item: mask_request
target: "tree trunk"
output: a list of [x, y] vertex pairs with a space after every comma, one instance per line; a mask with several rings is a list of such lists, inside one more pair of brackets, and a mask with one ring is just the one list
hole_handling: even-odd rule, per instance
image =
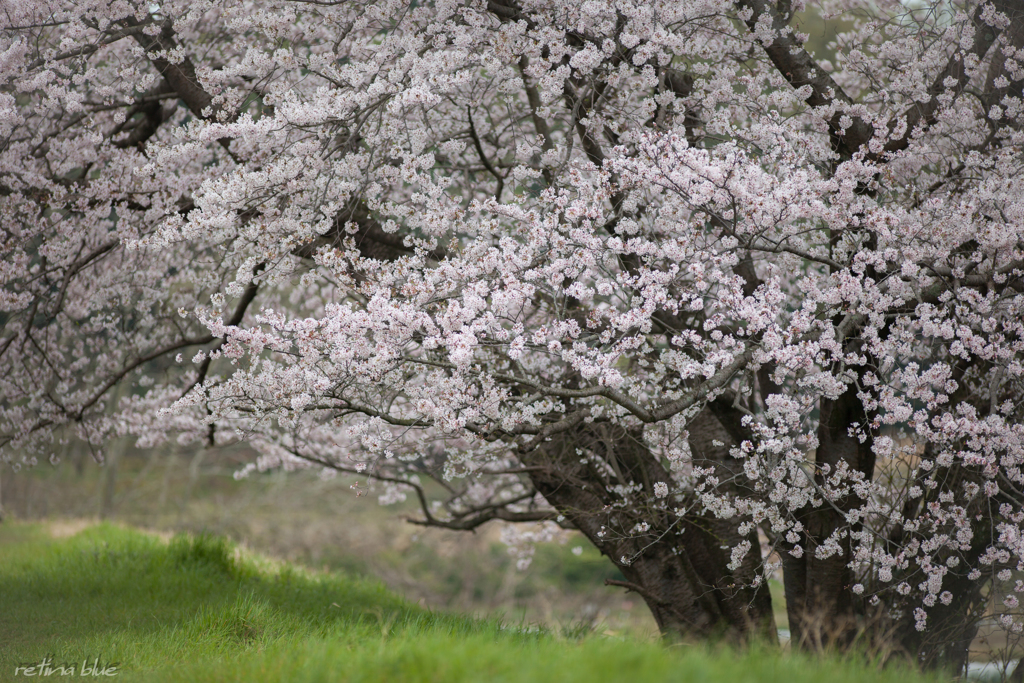
[[966, 571], [948, 573], [944, 586], [952, 593], [953, 599], [950, 605], [937, 604], [928, 610], [927, 629], [923, 631], [916, 631], [912, 604], [902, 610], [904, 616], [893, 630], [899, 636], [898, 641], [905, 655], [922, 669], [943, 671], [955, 675], [959, 675], [967, 664], [971, 644], [977, 634], [988, 603], [988, 597], [984, 590], [987, 581], [968, 579]]
[[[803, 510], [799, 516], [804, 528], [798, 543], [804, 551], [799, 558], [785, 552], [783, 557], [784, 583], [792, 642], [808, 648], [818, 650], [837, 645], [842, 648], [851, 644], [858, 631], [858, 617], [852, 597], [853, 575], [848, 565], [851, 557], [851, 544], [849, 533], [839, 540], [840, 551], [825, 558], [817, 558], [816, 551], [835, 531], [848, 525], [844, 514], [858, 502], [853, 500], [840, 500]], [[874, 469], [874, 456], [871, 439], [850, 435], [850, 428], [864, 425], [866, 418], [861, 400], [857, 397], [856, 388], [852, 386], [835, 400], [822, 398], [819, 404], [820, 413], [814, 477], [818, 485], [842, 463], [872, 478]]]
[[[970, 579], [970, 569], [979, 566], [994, 533], [992, 518], [985, 513], [992, 500], [977, 500], [967, 510], [967, 519], [972, 520], [972, 543], [968, 549], [957, 551], [948, 550], [936, 560], [948, 567], [942, 585], [951, 595], [950, 605], [939, 602], [928, 608], [927, 630], [916, 631], [913, 610], [920, 604], [902, 604], [897, 607], [903, 618], [892, 628], [905, 655], [921, 668], [959, 674], [967, 664], [970, 646], [976, 636], [993, 594], [991, 583], [992, 571], [986, 571], [974, 579]], [[961, 467], [940, 468], [935, 474], [937, 480], [943, 482], [942, 486], [931, 488], [923, 485], [929, 474], [920, 471], [916, 482], [926, 492], [920, 498], [907, 500], [902, 511], [905, 519], [916, 519], [946, 491], [962, 490], [965, 480], [978, 480]], [[891, 540], [902, 548], [910, 541], [903, 527], [894, 530]], [[895, 578], [894, 582], [903, 579], [915, 585], [921, 578], [912, 574], [914, 566], [907, 575]], [[934, 456], [933, 445], [928, 443], [924, 457], [931, 460]], [[952, 535], [957, 531], [951, 524], [944, 532]], [[954, 556], [958, 560], [951, 565], [945, 561]]]
[[[672, 498], [657, 498], [653, 493], [656, 482], [673, 488], [669, 474], [637, 434], [607, 424], [591, 424], [552, 440], [530, 457], [531, 479], [537, 490], [618, 567], [627, 580], [621, 584], [643, 597], [663, 633], [686, 637], [723, 637], [737, 641], [758, 638], [777, 639], [768, 585], [750, 586], [761, 559], [756, 532], [742, 538], [736, 531], [737, 520], [720, 520], [690, 512], [680, 517], [674, 509], [685, 505]], [[730, 438], [707, 408], [694, 426], [701, 442]], [[732, 547], [745, 540], [751, 543], [751, 550], [736, 571], [728, 569]], [[639, 491], [620, 488], [633, 484], [643, 486]], [[636, 528], [646, 523], [649, 529]]]

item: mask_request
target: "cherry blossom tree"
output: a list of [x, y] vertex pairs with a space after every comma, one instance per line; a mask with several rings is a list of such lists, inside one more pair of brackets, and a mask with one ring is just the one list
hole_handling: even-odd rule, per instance
[[[0, 456], [16, 468], [51, 454], [62, 440], [134, 435], [141, 444], [249, 441], [261, 455], [243, 471], [308, 467], [358, 474], [388, 503], [413, 497], [422, 507], [417, 523], [469, 531], [491, 520], [539, 523], [534, 538], [560, 527], [579, 531], [616, 565], [667, 634], [775, 639], [768, 578], [781, 575], [792, 637], [806, 646], [884, 643], [926, 666], [961, 667], [983, 616], [996, 617], [1010, 638], [1024, 628], [1018, 602], [1024, 589], [1024, 5], [1021, 0], [961, 1], [824, 0], [810, 8], [795, 0], [435, 0], [431, 2], [332, 0], [4, 0], [0, 44], [0, 445]], [[826, 52], [812, 53], [800, 22], [816, 14], [832, 32]]]

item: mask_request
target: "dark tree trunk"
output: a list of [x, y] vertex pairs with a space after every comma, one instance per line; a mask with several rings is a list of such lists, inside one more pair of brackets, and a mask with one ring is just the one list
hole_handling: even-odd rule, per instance
[[[844, 513], [858, 504], [858, 500], [840, 500], [831, 505], [827, 500], [820, 506], [803, 510], [798, 516], [804, 527], [799, 543], [803, 551], [799, 558], [785, 552], [783, 559], [784, 583], [792, 642], [814, 650], [836, 645], [846, 648], [853, 640], [858, 630], [858, 617], [852, 597], [851, 541], [848, 533], [839, 541], [840, 551], [819, 560], [815, 551], [837, 530], [848, 526]], [[814, 478], [819, 486], [842, 463], [871, 479], [875, 470], [871, 436], [851, 434], [850, 429], [864, 426], [866, 416], [855, 387], [851, 386], [835, 400], [823, 399], [819, 402], [820, 413]]]
[[[960, 674], [967, 664], [971, 644], [977, 635], [993, 594], [992, 575], [997, 566], [973, 579], [969, 577], [971, 568], [982, 566], [981, 557], [992, 542], [994, 523], [991, 511], [1002, 502], [1021, 505], [1004, 491], [994, 498], [978, 497], [967, 503], [965, 518], [971, 523], [972, 541], [969, 548], [954, 551], [949, 549], [936, 560], [948, 568], [942, 586], [953, 598], [948, 606], [940, 602], [928, 608], [927, 629], [917, 632], [913, 611], [919, 604], [899, 605], [902, 617], [893, 628], [905, 656], [922, 668]], [[938, 502], [944, 493], [960, 494], [968, 481], [981, 485], [985, 482], [980, 474], [958, 464], [951, 467], [940, 467], [931, 471], [920, 470], [915, 482], [924, 492], [920, 498], [907, 498], [902, 511], [903, 519], [917, 520], [926, 515], [930, 503]], [[953, 362], [951, 375], [958, 387], [950, 396], [949, 405], [955, 406], [965, 403], [972, 405], [979, 414], [988, 414], [993, 404], [990, 398], [982, 401], [972, 389], [967, 375], [971, 368], [967, 362]], [[899, 547], [905, 547], [910, 541], [909, 535], [902, 526], [892, 530], [891, 541]], [[911, 574], [916, 567], [912, 565], [909, 572], [901, 578], [915, 586], [920, 580], [920, 575]], [[935, 444], [930, 442], [925, 445], [924, 460], [935, 460]], [[933, 529], [933, 533], [944, 532], [952, 536], [958, 532], [954, 524], [944, 529]], [[992, 371], [991, 366], [983, 365], [977, 370], [982, 376]], [[927, 486], [927, 479], [935, 479], [939, 486]], [[955, 555], [957, 561], [951, 566], [945, 561]]]
[[[919, 632], [915, 627], [914, 610], [919, 604], [906, 604], [898, 606], [902, 617], [892, 628], [905, 656], [922, 668], [959, 674], [967, 663], [971, 643], [977, 635], [980, 623], [987, 609], [992, 591], [988, 590], [992, 571], [984, 572], [979, 578], [969, 579], [970, 570], [978, 565], [992, 538], [992, 520], [985, 509], [990, 502], [977, 500], [967, 511], [967, 518], [972, 521], [973, 541], [968, 549], [957, 552], [949, 550], [936, 560], [949, 567], [943, 582], [944, 589], [950, 592], [952, 599], [949, 606], [939, 602], [928, 609], [927, 629]], [[945, 491], [961, 489], [966, 479], [976, 479], [961, 467], [939, 468], [935, 475], [944, 486], [931, 488], [924, 484], [929, 474], [920, 472], [915, 483], [926, 492], [921, 497], [907, 500], [902, 511], [904, 519], [915, 520]], [[892, 542], [902, 548], [910, 540], [902, 527], [896, 527], [891, 536]], [[920, 576], [908, 575], [896, 578], [915, 584], [920, 581]], [[926, 447], [924, 457], [930, 460], [935, 456], [930, 442]], [[951, 566], [945, 561], [954, 554], [958, 560]], [[955, 535], [957, 529], [949, 528], [944, 532]]]
[[903, 617], [893, 629], [904, 654], [917, 665], [925, 669], [944, 671], [954, 675], [962, 672], [967, 663], [971, 644], [977, 634], [988, 603], [984, 589], [987, 581], [969, 579], [966, 570], [948, 574], [943, 586], [952, 593], [953, 599], [950, 605], [937, 604], [928, 609], [927, 630], [921, 631], [916, 630], [913, 614], [913, 605], [909, 605], [903, 610]]
[[[985, 578], [969, 580], [968, 575], [991, 540], [988, 515], [967, 515], [974, 520], [974, 542], [971, 549], [957, 558], [960, 562], [948, 570], [943, 586], [954, 596], [949, 605], [938, 603], [928, 608], [927, 630], [916, 630], [914, 609], [921, 606], [921, 592], [915, 589], [905, 600], [888, 589], [883, 602], [874, 611], [852, 594], [853, 573], [849, 567], [852, 546], [848, 535], [840, 540], [841, 552], [819, 560], [814, 551], [838, 528], [858, 529], [845, 519], [845, 512], [861, 502], [852, 497], [802, 511], [800, 516], [805, 528], [800, 541], [804, 550], [802, 557], [784, 556], [783, 561], [787, 610], [793, 642], [809, 649], [848, 648], [856, 639], [865, 650], [905, 657], [922, 668], [958, 673], [967, 662], [968, 651], [986, 607]], [[850, 432], [866, 425], [867, 416], [853, 386], [835, 400], [821, 400], [815, 480], [821, 487], [827, 475], [843, 463], [870, 478], [874, 477], [875, 461], [870, 432]], [[944, 485], [932, 489], [919, 482], [927, 492], [922, 498], [908, 499], [901, 516], [909, 521], [915, 519], [944, 491], [961, 489], [964, 472], [943, 470], [937, 477]], [[893, 588], [904, 579], [914, 587], [922, 580], [918, 565], [911, 563], [903, 577], [897, 575], [887, 588]], [[908, 541], [901, 526], [894, 529], [888, 541], [895, 547], [905, 547]], [[930, 445], [925, 457], [931, 460]]]
[[[671, 498], [659, 499], [652, 494], [656, 483], [670, 484], [670, 475], [637, 435], [615, 426], [591, 424], [552, 440], [530, 457], [531, 479], [538, 491], [617, 565], [626, 579], [624, 585], [644, 598], [663, 633], [687, 637], [723, 637], [736, 640], [777, 638], [767, 583], [755, 588], [750, 585], [761, 559], [756, 532], [743, 539], [735, 529], [738, 520], [720, 520], [692, 513], [680, 517], [674, 509], [685, 505]], [[707, 408], [693, 426], [696, 441], [711, 443], [717, 438], [728, 444], [729, 436]], [[753, 546], [737, 570], [729, 570], [731, 548], [745, 539]], [[624, 493], [615, 487], [633, 483], [642, 485], [640, 492]], [[635, 531], [636, 525], [645, 521], [651, 527], [644, 532]], [[713, 455], [720, 457], [729, 447], [720, 446]]]

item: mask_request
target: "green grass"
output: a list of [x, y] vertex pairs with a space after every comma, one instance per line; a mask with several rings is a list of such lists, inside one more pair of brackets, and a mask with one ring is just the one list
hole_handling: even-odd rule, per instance
[[[0, 681], [31, 680], [15, 673], [16, 667], [47, 658], [55, 665], [80, 667], [83, 660], [118, 666], [117, 680], [172, 681], [356, 681], [521, 682], [671, 681], [688, 682], [877, 683], [927, 681], [901, 670], [880, 671], [862, 664], [813, 659], [760, 649], [741, 652], [581, 635], [570, 627], [559, 634], [533, 628], [428, 611], [400, 598], [374, 581], [332, 573], [316, 573], [242, 554], [222, 538], [177, 536], [168, 543], [137, 531], [108, 525], [92, 527], [72, 537], [55, 541], [42, 525], [0, 524]], [[49, 680], [73, 680], [53, 674]]]

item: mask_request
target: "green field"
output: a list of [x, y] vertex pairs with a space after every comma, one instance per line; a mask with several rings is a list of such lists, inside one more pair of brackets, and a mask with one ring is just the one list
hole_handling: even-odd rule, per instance
[[81, 679], [82, 662], [116, 677], [88, 676], [93, 680], [180, 681], [461, 681], [642, 682], [651, 681], [816, 683], [926, 681], [900, 669], [879, 670], [864, 664], [814, 659], [762, 649], [736, 651], [588, 635], [579, 638], [571, 627], [555, 632], [526, 625], [434, 612], [412, 604], [375, 582], [338, 573], [317, 572], [243, 553], [222, 538], [178, 535], [169, 540], [105, 523], [64, 538], [55, 538], [46, 524], [0, 524], [0, 681], [25, 681], [45, 660], [52, 669], [48, 680]]

